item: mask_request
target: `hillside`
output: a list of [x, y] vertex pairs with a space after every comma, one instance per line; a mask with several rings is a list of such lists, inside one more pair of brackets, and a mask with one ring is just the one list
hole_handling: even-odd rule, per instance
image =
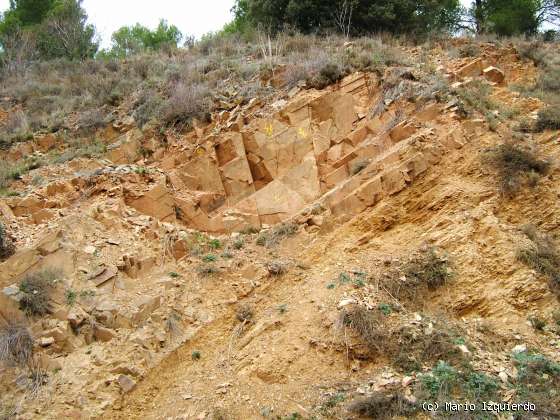
[[[560, 253], [555, 246], [560, 219], [558, 174], [560, 113], [557, 102], [558, 43], [450, 39], [415, 45], [377, 38], [342, 38], [286, 37], [263, 55], [251, 44], [218, 42], [168, 56], [155, 54], [112, 62], [33, 69], [25, 79], [5, 79], [0, 124], [3, 138], [0, 213], [5, 228], [1, 235], [0, 300], [1, 418], [228, 419], [429, 418], [426, 404], [440, 403], [435, 417], [494, 418], [481, 403], [502, 402], [500, 417], [560, 419]], [[445, 402], [475, 402], [476, 411], [444, 411]], [[504, 403], [532, 403], [516, 409]]]

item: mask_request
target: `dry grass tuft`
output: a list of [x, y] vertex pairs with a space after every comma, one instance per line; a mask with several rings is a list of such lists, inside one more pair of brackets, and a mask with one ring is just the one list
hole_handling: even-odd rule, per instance
[[20, 309], [25, 312], [28, 316], [42, 316], [51, 312], [51, 291], [54, 286], [57, 275], [55, 272], [48, 270], [43, 271], [30, 274], [23, 278], [19, 284], [19, 288], [22, 295], [20, 302]]
[[538, 232], [534, 226], [526, 226], [523, 230], [532, 242], [530, 247], [518, 250], [517, 255], [518, 260], [542, 274], [547, 276], [550, 282], [551, 289], [557, 293], [560, 293], [560, 254], [553, 240], [550, 236]]
[[298, 230], [298, 225], [294, 223], [290, 222], [286, 222], [276, 226], [271, 230], [261, 232], [258, 236], [256, 242], [257, 245], [262, 246], [269, 248], [278, 244], [285, 238], [296, 234]]
[[391, 333], [384, 324], [383, 315], [378, 311], [370, 311], [363, 307], [357, 306], [342, 313], [342, 322], [344, 326], [348, 326], [358, 334], [372, 352], [376, 353], [387, 352], [388, 348], [392, 350], [393, 344], [391, 341]]
[[6, 362], [12, 364], [22, 367], [25, 367], [29, 365], [33, 357], [33, 350], [34, 341], [28, 328], [22, 323], [12, 321], [0, 328], [0, 361]]
[[389, 274], [380, 280], [380, 284], [393, 298], [411, 303], [415, 302], [419, 292], [424, 292], [435, 289], [444, 285], [452, 276], [450, 264], [446, 256], [440, 255], [442, 252], [434, 248], [430, 248], [414, 256], [399, 269]]
[[253, 319], [254, 315], [253, 308], [249, 305], [242, 305], [237, 308], [236, 313], [236, 317], [239, 322], [241, 322], [245, 323], [249, 322]]
[[407, 400], [400, 394], [385, 394], [380, 392], [376, 392], [371, 396], [354, 401], [348, 406], [348, 410], [361, 416], [366, 418], [377, 419], [391, 419], [398, 416], [408, 417], [419, 411], [418, 407]]
[[12, 239], [8, 234], [3, 224], [0, 221], [0, 262], [8, 258], [15, 253], [15, 246]]
[[533, 184], [537, 181], [539, 176], [543, 176], [548, 173], [551, 165], [549, 161], [538, 158], [535, 152], [523, 148], [512, 143], [504, 143], [489, 151], [486, 160], [498, 173], [501, 193], [505, 196], [513, 197], [520, 191], [523, 181]]

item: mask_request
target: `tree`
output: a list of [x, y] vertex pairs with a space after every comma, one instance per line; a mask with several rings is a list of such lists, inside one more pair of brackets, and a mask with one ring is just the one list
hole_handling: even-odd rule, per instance
[[21, 59], [22, 55], [17, 53], [17, 49], [34, 50], [34, 54], [28, 54], [28, 59], [36, 58], [49, 59], [53, 58], [84, 59], [94, 55], [98, 47], [95, 37], [95, 28], [87, 23], [87, 15], [82, 6], [82, 0], [10, 0], [10, 7], [1, 18], [0, 25], [0, 41], [5, 61], [9, 57], [17, 57]]
[[538, 7], [537, 0], [488, 0], [486, 6], [486, 13], [489, 30], [501, 36], [510, 36], [522, 34], [528, 35], [532, 35], [538, 32], [539, 23], [537, 17], [537, 13]]
[[98, 43], [95, 38], [95, 28], [91, 25], [87, 23], [87, 15], [81, 6], [82, 0], [62, 0], [50, 11], [38, 30], [38, 38], [37, 43], [41, 56], [46, 59], [57, 58], [66, 58], [80, 60], [93, 57], [97, 51], [98, 47]]
[[558, 24], [560, 19], [560, 0], [474, 0], [469, 11], [469, 15], [474, 23], [476, 33], [492, 32], [502, 36], [509, 36], [522, 34], [529, 35], [533, 35], [537, 33], [539, 28], [545, 23], [554, 24]]
[[560, 25], [560, 0], [539, 0], [537, 3], [537, 20], [540, 24], [547, 23], [555, 25]]
[[248, 21], [255, 25], [262, 25], [273, 32], [281, 30], [286, 26], [291, 26], [304, 33], [319, 32], [329, 30], [339, 30], [346, 35], [358, 35], [385, 31], [393, 33], [415, 33], [419, 34], [434, 31], [444, 31], [452, 29], [459, 20], [461, 9], [459, 0], [238, 0], [234, 9], [236, 20], [241, 19]]
[[169, 25], [165, 20], [160, 20], [158, 27], [154, 31], [142, 25], [138, 24], [131, 26], [124, 26], [112, 34], [112, 43], [111, 54], [122, 57], [127, 56], [148, 50], [156, 51], [166, 48], [177, 48], [177, 45], [181, 40], [183, 36], [177, 27], [173, 25]]
[[15, 17], [20, 22], [21, 26], [26, 27], [39, 24], [45, 19], [48, 14], [56, 5], [56, 0], [10, 0], [10, 10], [6, 13]]

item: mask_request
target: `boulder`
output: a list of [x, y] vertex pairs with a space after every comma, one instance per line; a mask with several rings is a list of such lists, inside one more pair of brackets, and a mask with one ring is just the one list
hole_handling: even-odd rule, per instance
[[483, 63], [481, 58], [478, 58], [472, 61], [471, 61], [463, 66], [458, 70], [457, 69], [456, 75], [461, 78], [470, 77], [476, 77], [481, 75], [483, 71]]
[[489, 81], [493, 83], [499, 84], [503, 83], [505, 79], [505, 75], [501, 69], [491, 66], [484, 69], [483, 72], [484, 77]]
[[154, 217], [159, 220], [167, 222], [174, 222], [176, 217], [175, 214], [174, 201], [173, 197], [169, 192], [163, 183], [158, 183], [147, 192], [137, 197], [129, 197], [125, 200], [127, 205], [131, 206], [141, 213]]
[[98, 325], [96, 325], [93, 332], [95, 340], [103, 342], [108, 342], [112, 340], [112, 339], [116, 337], [116, 332], [108, 328]]

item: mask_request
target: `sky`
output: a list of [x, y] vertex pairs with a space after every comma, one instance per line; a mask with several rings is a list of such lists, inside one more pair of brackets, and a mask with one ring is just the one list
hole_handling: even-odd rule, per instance
[[[198, 38], [203, 34], [220, 29], [232, 19], [231, 10], [235, 0], [106, 0], [84, 0], [83, 4], [88, 14], [90, 23], [94, 24], [101, 37], [103, 48], [109, 47], [111, 34], [121, 27], [139, 23], [150, 28], [155, 28], [162, 17], [179, 28], [183, 34], [193, 35]], [[0, 0], [0, 10], [3, 11], [9, 8], [9, 0]], [[461, 0], [462, 4], [469, 5], [472, 0]]]

